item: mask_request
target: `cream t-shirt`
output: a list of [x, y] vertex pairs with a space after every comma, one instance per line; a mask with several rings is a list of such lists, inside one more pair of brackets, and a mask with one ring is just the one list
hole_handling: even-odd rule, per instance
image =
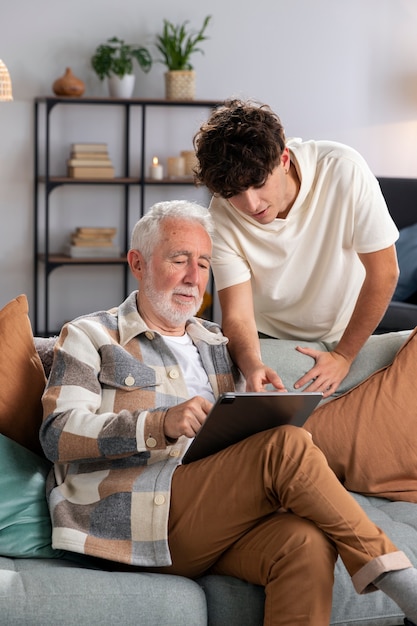
[[299, 194], [286, 219], [277, 219], [272, 223], [264, 225], [234, 209], [228, 200], [214, 197], [209, 206], [216, 226], [212, 265], [217, 290], [250, 280], [252, 285], [256, 323], [259, 331], [274, 337], [290, 339], [336, 341], [341, 337], [351, 317], [364, 277], [364, 269], [356, 253], [367, 253], [390, 247], [398, 237], [398, 231], [388, 211], [377, 181], [363, 158], [353, 149], [342, 144], [326, 141], [306, 141], [292, 139], [287, 144], [301, 180]]

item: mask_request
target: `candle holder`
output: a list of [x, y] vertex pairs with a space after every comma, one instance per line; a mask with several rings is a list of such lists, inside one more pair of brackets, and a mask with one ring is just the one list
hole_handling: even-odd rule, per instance
[[197, 164], [197, 160], [196, 155], [194, 150], [182, 150], [181, 155], [185, 161], [185, 171], [184, 173], [186, 177], [194, 177], [194, 171], [193, 171]]
[[184, 157], [180, 156], [175, 156], [171, 157], [168, 157], [167, 162], [167, 173], [169, 178], [179, 178], [185, 176], [185, 161]]

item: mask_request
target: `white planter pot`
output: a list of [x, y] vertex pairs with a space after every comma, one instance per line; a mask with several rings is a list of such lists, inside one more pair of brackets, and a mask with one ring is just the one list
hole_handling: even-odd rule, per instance
[[115, 98], [129, 98], [132, 96], [135, 84], [135, 75], [126, 75], [121, 78], [115, 75], [113, 75], [108, 78], [108, 88], [110, 97]]

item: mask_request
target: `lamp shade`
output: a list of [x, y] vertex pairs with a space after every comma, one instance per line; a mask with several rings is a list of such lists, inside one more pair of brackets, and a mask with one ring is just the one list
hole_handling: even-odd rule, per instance
[[12, 87], [10, 75], [5, 64], [0, 60], [0, 101], [9, 101], [13, 100], [12, 91]]

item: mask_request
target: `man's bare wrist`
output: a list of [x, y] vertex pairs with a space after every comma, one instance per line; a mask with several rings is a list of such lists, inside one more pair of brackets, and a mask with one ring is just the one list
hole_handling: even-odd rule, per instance
[[336, 354], [340, 356], [349, 363], [351, 363], [354, 359], [354, 357], [351, 357], [344, 353], [338, 349], [334, 349], [332, 353]]

